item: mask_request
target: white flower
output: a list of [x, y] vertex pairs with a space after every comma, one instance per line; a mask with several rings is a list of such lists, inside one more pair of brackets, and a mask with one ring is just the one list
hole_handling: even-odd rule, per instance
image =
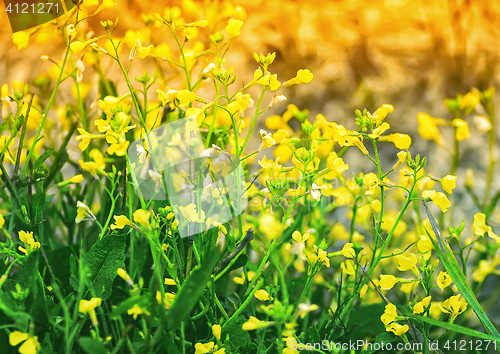
[[321, 196], [321, 192], [320, 189], [324, 189], [327, 187], [323, 185], [321, 186], [319, 186], [314, 183], [312, 184], [311, 193], [310, 191], [312, 198], [318, 201], [319, 201]]
[[287, 97], [283, 95], [278, 95], [280, 96], [274, 96], [270, 104], [269, 103], [269, 107], [271, 107], [275, 104], [287, 100]]
[[476, 127], [480, 132], [485, 133], [491, 130], [492, 126], [491, 123], [488, 118], [485, 117], [481, 115], [477, 115], [473, 117], [474, 121], [475, 125], [476, 123]]

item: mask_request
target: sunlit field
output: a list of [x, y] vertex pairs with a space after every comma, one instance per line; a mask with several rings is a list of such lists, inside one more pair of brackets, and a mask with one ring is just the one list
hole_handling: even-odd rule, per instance
[[6, 3], [0, 16], [0, 335], [0, 353], [166, 353], [170, 354], [241, 353], [500, 353], [500, 207], [498, 128], [499, 39], [500, 4], [494, 2], [334, 1], [194, 1], [136, 2], [116, 0], [82, 0], [52, 21], [14, 33], [9, 21], [16, 8]]

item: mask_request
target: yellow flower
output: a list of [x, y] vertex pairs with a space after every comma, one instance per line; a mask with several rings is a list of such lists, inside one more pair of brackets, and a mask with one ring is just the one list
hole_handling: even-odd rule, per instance
[[32, 232], [19, 231], [18, 234], [19, 238], [24, 244], [25, 248], [24, 248], [20, 246], [17, 248], [25, 254], [29, 254], [32, 251], [37, 248], [40, 248], [40, 243], [35, 241], [34, 237]]
[[261, 78], [257, 80], [257, 84], [269, 86], [272, 91], [274, 91], [278, 89], [281, 85], [281, 84], [277, 79], [277, 75], [275, 74], [272, 75], [268, 72], [266, 75]]
[[417, 261], [417, 257], [413, 254], [407, 251], [402, 254], [398, 256], [397, 255], [398, 262], [399, 260], [398, 268], [400, 271], [404, 271], [412, 269], [416, 266]]
[[75, 219], [75, 223], [79, 223], [84, 220], [87, 216], [94, 220], [96, 219], [94, 215], [88, 206], [83, 203], [79, 201], [77, 203], [77, 215]]
[[164, 283], [166, 285], [175, 285], [176, 283], [174, 279], [169, 278], [165, 278]]
[[2, 229], [4, 225], [5, 221], [5, 220], [2, 214], [0, 214], [0, 229]]
[[444, 144], [444, 139], [439, 130], [437, 123], [440, 120], [432, 117], [426, 113], [420, 112], [417, 114], [418, 126], [418, 131], [422, 138], [429, 140], [433, 140], [440, 146]]
[[118, 276], [119, 276], [123, 279], [131, 286], [133, 286], [133, 281], [128, 274], [125, 269], [121, 268], [120, 267], [117, 271]]
[[459, 141], [463, 141], [471, 138], [471, 134], [469, 128], [468, 123], [461, 119], [457, 118], [455, 119], [454, 119], [452, 123], [453, 125], [456, 129], [456, 139]]
[[[170, 309], [175, 298], [175, 293], [165, 293], [165, 298], [164, 296], [163, 303], [166, 310]], [[161, 302], [161, 295], [160, 291], [157, 291], [156, 294], [156, 298], [158, 303], [160, 304]]]
[[150, 229], [149, 218], [150, 220], [151, 213], [152, 212], [141, 209], [137, 209], [133, 214], [133, 220], [137, 223], [141, 225], [146, 227], [146, 228]]
[[328, 179], [332, 179], [339, 176], [340, 175], [345, 171], [349, 169], [349, 166], [345, 163], [343, 159], [337, 155], [333, 150], [332, 152], [330, 152], [327, 158], [327, 167], [331, 168], [332, 171], [326, 174], [324, 177]]
[[121, 216], [114, 215], [115, 223], [116, 224], [111, 225], [111, 229], [113, 230], [119, 228], [117, 229], [122, 229], [126, 226], [129, 226], [139, 231], [140, 229], [131, 221], [124, 215], [119, 215]]
[[429, 306], [431, 298], [431, 296], [427, 296], [421, 301], [414, 305], [413, 314], [419, 314], [423, 313], [428, 306]]
[[226, 30], [229, 36], [229, 39], [232, 39], [240, 35], [240, 31], [243, 24], [243, 21], [234, 19], [230, 19], [228, 22], [228, 25], [226, 26]]
[[83, 313], [87, 313], [91, 316], [92, 323], [95, 328], [98, 324], [97, 318], [95, 312], [95, 308], [101, 305], [102, 300], [100, 299], [102, 298], [94, 297], [90, 299], [92, 300], [80, 300], [79, 307], [79, 312]]
[[391, 143], [392, 141], [396, 147], [397, 148], [401, 150], [406, 150], [410, 148], [412, 141], [411, 137], [406, 134], [397, 133], [393, 134], [389, 134], [388, 139]]
[[390, 290], [395, 284], [399, 282], [399, 279], [392, 275], [380, 275], [380, 286], [382, 290]]
[[141, 308], [138, 304], [133, 304], [135, 305], [131, 308], [127, 310], [127, 314], [132, 315], [133, 315], [134, 320], [140, 315], [144, 314], [149, 315], [149, 312], [145, 309]]
[[372, 210], [378, 213], [381, 211], [381, 202], [377, 199], [375, 201], [374, 199], [371, 203], [370, 202]]
[[457, 316], [465, 311], [467, 307], [467, 303], [464, 298], [463, 300], [461, 294], [453, 296], [443, 302], [441, 309], [444, 313], [449, 313], [451, 316], [454, 320]]
[[441, 271], [438, 276], [437, 278], [437, 282], [438, 286], [442, 291], [448, 286], [452, 283], [452, 279], [450, 275], [446, 272]]
[[298, 307], [297, 315], [303, 318], [305, 317], [307, 313], [315, 311], [319, 308], [318, 305], [314, 304], [310, 305], [312, 304], [301, 303]]
[[261, 128], [260, 133], [262, 139], [262, 143], [259, 145], [258, 150], [259, 152], [266, 148], [273, 146], [276, 144], [276, 141], [273, 139], [272, 134], [266, 132], [266, 131], [262, 129]]
[[256, 291], [255, 296], [258, 300], [263, 301], [265, 301], [272, 300], [272, 299], [269, 295], [267, 291], [262, 289], [260, 289]]
[[320, 248], [317, 249], [317, 254], [311, 254], [309, 258], [313, 266], [317, 263], [321, 265], [322, 264], [326, 266], [326, 267], [330, 267], [330, 260], [329, 260], [327, 252]]
[[430, 198], [434, 204], [440, 208], [443, 213], [446, 212], [451, 205], [451, 203], [444, 194], [445, 193], [439, 192], [434, 191], [436, 190], [427, 190], [422, 193], [422, 197], [425, 198]]
[[217, 324], [216, 324], [212, 326], [212, 332], [216, 339], [219, 340], [220, 340], [221, 336], [221, 326]]
[[190, 203], [187, 207], [179, 206], [179, 208], [181, 212], [183, 217], [189, 222], [203, 223], [205, 219], [205, 212], [201, 209], [199, 215], [196, 208], [196, 204]]
[[18, 50], [24, 49], [28, 46], [30, 37], [32, 33], [31, 31], [20, 31], [12, 34], [12, 38], [13, 42], [18, 48]]
[[481, 213], [476, 213], [474, 216], [474, 222], [473, 220], [472, 230], [476, 236], [484, 236], [485, 231], [487, 234], [488, 232], [488, 236], [493, 239], [498, 243], [500, 242], [500, 236], [496, 235], [492, 230], [491, 226], [486, 225], [486, 218], [485, 214]]
[[355, 251], [353, 248], [353, 244], [351, 243], [346, 243], [343, 247], [341, 251], [341, 253], [344, 257], [349, 258], [354, 258], [356, 255]]
[[218, 354], [225, 354], [225, 348], [223, 348], [218, 350], [218, 346], [213, 343], [215, 342], [210, 342], [204, 344], [200, 343], [196, 343], [195, 348], [195, 354], [205, 354], [209, 353]]
[[79, 142], [79, 149], [80, 147], [81, 151], [85, 151], [88, 147], [94, 136], [86, 131], [82, 128], [78, 128], [77, 130], [79, 131], [80, 135], [79, 134], [76, 138], [76, 140], [81, 140], [80, 144]]
[[17, 346], [19, 343], [24, 342], [18, 349], [19, 353], [24, 354], [35, 354], [39, 351], [40, 347], [37, 336], [32, 336], [31, 334], [19, 332], [20, 331], [14, 331], [9, 334], [9, 342], [11, 346]]
[[258, 228], [261, 233], [267, 236], [267, 238], [271, 240], [281, 235], [283, 228], [282, 224], [276, 219], [274, 215], [267, 213], [263, 215], [259, 220], [259, 224]]
[[456, 185], [457, 176], [449, 175], [447, 175], [441, 179], [441, 183], [443, 190], [449, 194], [452, 194], [453, 190], [455, 189]]
[[190, 91], [184, 90], [180, 90], [182, 91], [178, 91], [176, 97], [177, 98], [179, 102], [179, 106], [186, 106], [195, 101], [196, 99], [196, 94]]
[[390, 104], [384, 104], [376, 110], [372, 115], [374, 117], [376, 125], [381, 125], [388, 113], [392, 113], [394, 110], [394, 106]]
[[406, 151], [401, 151], [397, 154], [398, 158], [398, 162], [391, 168], [394, 170], [396, 170], [400, 165], [406, 161], [407, 154]]
[[271, 325], [273, 324], [272, 322], [268, 322], [262, 321], [253, 316], [250, 316], [249, 320], [242, 325], [242, 329], [246, 331], [254, 330], [260, 328], [266, 327]]
[[417, 242], [417, 246], [418, 248], [421, 253], [426, 253], [434, 248], [434, 247], [431, 241], [428, 236], [424, 235], [421, 235], [419, 241]]
[[295, 84], [308, 83], [314, 78], [314, 76], [309, 70], [305, 69], [300, 69], [299, 71], [298, 69], [296, 76], [283, 84], [284, 87], [290, 86]]
[[407, 332], [409, 330], [409, 326], [405, 324], [406, 325], [401, 325], [396, 322], [393, 322], [393, 323], [386, 327], [386, 331], [390, 331], [394, 333], [396, 335], [400, 336]]
[[385, 311], [383, 315], [381, 316], [381, 320], [384, 324], [386, 327], [392, 323], [396, 321], [397, 314], [397, 310], [395, 305], [391, 303], [385, 306]]

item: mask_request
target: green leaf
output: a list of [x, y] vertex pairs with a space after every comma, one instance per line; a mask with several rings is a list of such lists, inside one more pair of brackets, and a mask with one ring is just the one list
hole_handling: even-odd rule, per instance
[[226, 273], [228, 273], [232, 271], [240, 268], [244, 266], [245, 266], [248, 261], [248, 257], [246, 254], [242, 253], [236, 260], [229, 269]]
[[103, 344], [94, 339], [90, 337], [81, 337], [78, 341], [80, 345], [84, 350], [87, 354], [105, 354], [109, 353], [109, 352]]
[[372, 348], [371, 350], [362, 351], [362, 353], [367, 354], [371, 354], [378, 351], [377, 349], [373, 349], [374, 348], [381, 348], [382, 343], [386, 343], [385, 344], [394, 342], [398, 337], [394, 334], [391, 332], [383, 332], [379, 334], [378, 334], [376, 338], [375, 343], [373, 343]]
[[43, 153], [42, 153], [35, 162], [33, 166], [33, 171], [40, 169], [47, 158], [51, 156], [54, 151], [54, 149], [52, 148], [50, 148]]
[[[496, 338], [496, 342], [500, 343], [500, 335], [495, 327], [491, 322], [476, 298], [465, 276], [454, 255], [454, 254], [443, 235], [435, 219], [429, 210], [425, 202], [423, 200], [423, 204], [432, 227], [437, 241], [426, 231], [436, 250], [440, 259], [459, 291], [474, 311], [482, 324], [487, 331]], [[500, 346], [498, 350], [500, 353]]]
[[315, 324], [313, 323], [311, 327], [309, 329], [309, 337], [308, 342], [311, 343], [321, 343], [321, 337]]
[[[87, 272], [86, 277], [86, 281], [87, 285], [92, 286], [95, 292], [95, 296], [100, 297], [104, 302], [111, 294], [113, 281], [117, 275], [117, 270], [124, 267], [125, 253], [125, 236], [121, 235], [115, 236], [111, 235], [103, 238], [95, 243], [92, 247], [89, 252], [84, 255], [81, 264], [85, 267]], [[75, 275], [71, 277], [70, 283], [77, 292], [79, 284], [79, 277]]]
[[206, 287], [207, 282], [218, 259], [218, 252], [215, 251], [210, 253], [203, 264], [190, 273], [190, 274], [178, 292], [173, 303], [166, 316], [167, 325], [170, 330], [175, 330], [180, 326], [182, 321], [186, 318], [199, 299]]
[[222, 329], [221, 336], [221, 340], [225, 341], [228, 335], [231, 343], [233, 347], [238, 348], [245, 346], [250, 343], [251, 339], [250, 334], [246, 331], [242, 329], [242, 325], [247, 321], [246, 317], [244, 315], [240, 315], [226, 327]]
[[151, 292], [147, 292], [143, 295], [129, 298], [123, 301], [116, 307], [112, 311], [109, 316], [112, 319], [117, 319], [120, 315], [124, 313], [133, 307], [137, 304], [140, 307], [144, 309], [150, 307], [151, 303], [152, 296]]
[[498, 342], [500, 338], [481, 332], [468, 328], [446, 322], [436, 320], [428, 317], [422, 316], [411, 316], [411, 317], [421, 321], [426, 322], [432, 325], [441, 327], [454, 332], [459, 333], [470, 336]]

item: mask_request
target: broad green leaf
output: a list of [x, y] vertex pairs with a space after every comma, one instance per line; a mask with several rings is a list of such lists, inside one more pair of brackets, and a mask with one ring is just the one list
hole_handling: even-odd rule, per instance
[[207, 282], [218, 259], [218, 253], [214, 251], [210, 253], [203, 264], [190, 273], [190, 274], [176, 295], [175, 299], [170, 309], [168, 310], [166, 319], [168, 328], [171, 330], [175, 330], [180, 326], [182, 321], [186, 318], [199, 299], [206, 287]]
[[[86, 267], [79, 270], [87, 269], [87, 284], [93, 287], [96, 295], [95, 296], [100, 297], [104, 302], [111, 294], [113, 281], [117, 275], [117, 270], [124, 267], [126, 237], [121, 235], [117, 236], [110, 235], [103, 238], [95, 243], [92, 247], [89, 252], [84, 255], [80, 267]], [[79, 278], [76, 276], [72, 276], [70, 281], [75, 290], [78, 291], [79, 283]]]
[[105, 354], [109, 353], [109, 352], [103, 344], [97, 341], [97, 340], [90, 337], [81, 337], [78, 341], [80, 345], [84, 350], [87, 354]]
[[246, 346], [251, 340], [250, 334], [246, 331], [242, 329], [242, 325], [247, 321], [246, 317], [244, 315], [240, 315], [225, 328], [224, 327], [221, 333], [221, 340], [224, 341], [228, 338], [226, 337], [229, 336], [229, 340], [233, 347], [237, 348]]
[[[430, 234], [429, 237], [435, 248], [443, 265], [457, 287], [459, 291], [474, 311], [482, 324], [487, 331], [496, 338], [497, 342], [500, 343], [500, 335], [495, 327], [491, 322], [476, 298], [468, 282], [451, 249], [443, 235], [435, 219], [429, 210], [424, 200], [423, 203], [425, 210], [434, 232], [437, 242], [434, 239]], [[500, 346], [498, 350], [500, 351]]]

